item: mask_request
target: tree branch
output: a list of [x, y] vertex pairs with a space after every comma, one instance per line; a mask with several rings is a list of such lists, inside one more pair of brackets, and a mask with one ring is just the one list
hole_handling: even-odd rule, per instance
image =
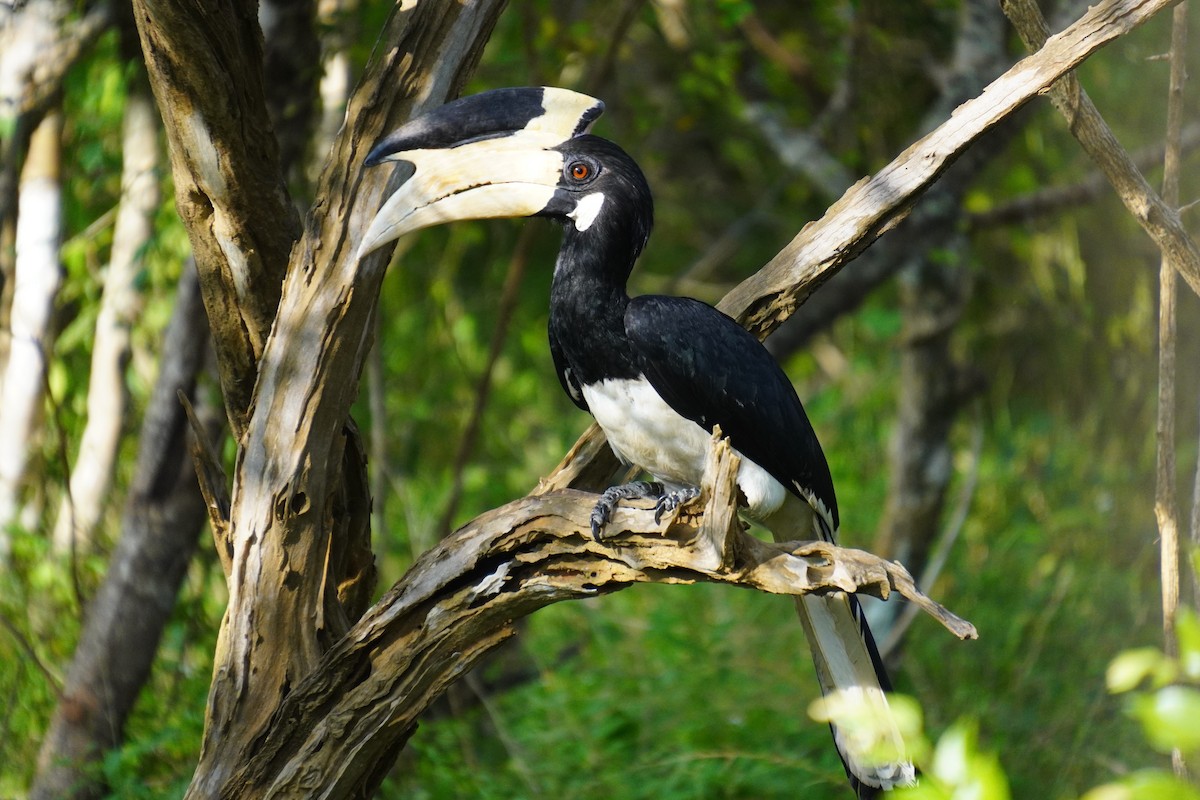
[[[1200, 248], [1184, 228], [1175, 209], [1163, 201], [1142, 175], [1072, 73], [1050, 88], [1050, 99], [1066, 119], [1071, 132], [1104, 173], [1129, 212], [1171, 262], [1196, 293], [1200, 295]], [[1002, 0], [1002, 8], [1030, 49], [1043, 47], [1049, 28], [1034, 0]]]
[[[920, 606], [960, 638], [976, 638], [975, 628], [919, 592], [907, 570], [870, 554], [818, 542], [771, 544], [745, 533], [735, 510], [737, 460], [727, 440], [715, 439], [708, 460], [702, 497], [658, 526], [650, 503], [620, 507], [609, 527], [610, 538], [602, 544], [591, 539], [589, 517], [596, 497], [570, 489], [522, 498], [477, 518], [428, 551], [285, 699], [247, 767], [234, 780], [240, 795], [271, 798], [324, 796], [330, 786], [359, 781], [384, 742], [407, 739], [426, 705], [489, 651], [514, 634], [514, 621], [554, 602], [606, 594], [640, 582], [687, 584], [699, 582], [725, 583], [780, 594], [855, 590], [885, 598], [895, 591]], [[703, 502], [701, 518], [691, 509]]]
[[[300, 242], [295, 247], [273, 327], [258, 361], [258, 377], [236, 466], [229, 527], [229, 605], [218, 642], [204, 745], [188, 797], [235, 796], [229, 779], [256, 746], [281, 700], [315, 667], [323, 652], [343, 634], [360, 591], [337, 597], [342, 580], [363, 578], [361, 554], [330, 538], [361, 530], [357, 510], [340, 506], [338, 483], [355, 467], [356, 440], [345, 427], [367, 347], [388, 251], [357, 261], [359, 238], [394, 182], [386, 170], [361, 169], [368, 146], [405, 118], [456, 93], [475, 64], [503, 4], [500, 0], [428, 0], [395, 7], [348, 109], [347, 122], [335, 140]], [[342, 788], [367, 794], [381, 774], [363, 772], [364, 786]], [[397, 740], [385, 736], [378, 745], [394, 756]], [[338, 575], [339, 563], [359, 573]]]
[[191, 241], [214, 339], [223, 394], [235, 439], [242, 439], [248, 419], [257, 367], [279, 303], [280, 289], [292, 247], [300, 234], [299, 218], [284, 186], [278, 148], [267, 111], [263, 78], [262, 41], [253, 5], [210, 0], [187, 3], [135, 0], [134, 12], [148, 72], [169, 141], [177, 207]]
[[[906, 216], [917, 199], [977, 138], [1039, 94], [1097, 50], [1140, 25], [1178, 0], [1112, 0], [1097, 4], [1072, 25], [1046, 42], [1045, 47], [1014, 65], [976, 97], [962, 104], [947, 121], [908, 148], [878, 173], [855, 184], [819, 220], [810, 223], [763, 268], [726, 295], [719, 307], [762, 339], [787, 319], [817, 288]], [[597, 426], [590, 427], [551, 475], [540, 482], [538, 492], [560, 487], [595, 488], [603, 484], [618, 466]], [[1200, 286], [1200, 269], [1195, 275]]]
[[[1078, 182], [1066, 185], [1052, 186], [999, 203], [988, 209], [970, 213], [966, 217], [967, 224], [972, 230], [1008, 225], [1024, 224], [1053, 212], [1080, 206], [1092, 202], [1112, 189], [1104, 173], [1097, 169]], [[1165, 148], [1161, 146], [1152, 146], [1135, 152], [1131, 155], [1134, 165], [1141, 171], [1146, 171], [1163, 162]], [[1182, 129], [1180, 143], [1180, 155], [1188, 154], [1200, 147], [1200, 124], [1193, 124]]]
[[[406, 579], [344, 635], [329, 615], [331, 531], [337, 531], [335, 493], [344, 465], [345, 423], [367, 347], [386, 253], [356, 261], [359, 238], [391, 186], [383, 170], [361, 170], [367, 146], [401, 119], [449, 96], [461, 86], [502, 6], [501, 0], [421, 0], [396, 7], [349, 109], [290, 265], [273, 328], [262, 350], [248, 424], [241, 440], [230, 513], [229, 605], [218, 641], [203, 752], [188, 797], [301, 797], [367, 794], [375, 788], [428, 702], [512, 631], [510, 621], [550, 602], [615, 590], [636, 581], [681, 582], [718, 579], [769, 591], [798, 592], [861, 587], [915, 594], [905, 574], [866, 555], [864, 560], [823, 546], [787, 554], [741, 535], [730, 496], [712, 507], [696, 540], [719, 542], [698, 548], [652, 534], [648, 511], [627, 511], [614, 524], [635, 534], [601, 546], [585, 535], [592, 498], [551, 490], [604, 483], [616, 464], [600, 436], [586, 437], [533, 495], [486, 514], [422, 558]], [[964, 106], [943, 127], [908, 150], [880, 174], [853, 188], [763, 271], [733, 292], [724, 305], [761, 336], [779, 323], [818, 285], [902, 217], [916, 198], [971, 141], [1094, 51], [1147, 19], [1170, 0], [1128, 0], [1103, 4]], [[177, 160], [186, 158], [178, 139], [190, 131], [169, 130]], [[203, 218], [185, 217], [192, 233]], [[212, 21], [189, 5], [181, 10]], [[955, 624], [961, 636], [974, 630]]]

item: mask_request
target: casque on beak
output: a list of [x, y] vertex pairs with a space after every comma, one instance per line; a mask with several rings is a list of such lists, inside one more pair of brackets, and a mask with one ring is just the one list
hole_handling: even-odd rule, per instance
[[562, 155], [553, 149], [571, 138], [587, 132], [604, 108], [602, 101], [572, 91], [549, 87], [501, 88], [456, 100], [411, 121], [376, 143], [364, 163], [369, 167], [388, 161], [405, 161], [415, 165], [415, 174], [387, 199], [366, 230], [358, 255], [360, 259], [381, 246], [415, 230], [456, 220], [532, 216], [545, 209], [554, 195], [563, 167]]

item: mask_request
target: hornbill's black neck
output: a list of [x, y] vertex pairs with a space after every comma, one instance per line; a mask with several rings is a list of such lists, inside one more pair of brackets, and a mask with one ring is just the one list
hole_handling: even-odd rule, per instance
[[607, 198], [599, 217], [586, 231], [578, 231], [570, 219], [564, 223], [564, 234], [553, 277], [550, 302], [550, 334], [568, 354], [579, 379], [586, 384], [610, 378], [634, 378], [641, 370], [635, 362], [625, 334], [624, 317], [629, 301], [626, 285], [635, 262], [643, 247], [649, 231], [648, 221], [630, 219], [629, 210], [618, 205], [615, 198]]

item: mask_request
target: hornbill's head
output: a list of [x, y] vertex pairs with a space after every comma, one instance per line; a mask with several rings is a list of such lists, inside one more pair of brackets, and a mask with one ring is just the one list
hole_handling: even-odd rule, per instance
[[387, 161], [412, 162], [416, 172], [384, 204], [366, 232], [359, 253], [361, 257], [404, 234], [430, 226], [458, 220], [507, 217], [546, 216], [564, 221], [567, 231], [622, 244], [636, 258], [649, 234], [653, 215], [649, 188], [637, 164], [615, 144], [586, 133], [603, 110], [602, 101], [564, 89], [540, 87], [498, 89], [456, 100], [411, 121], [382, 139], [370, 152], [365, 162], [368, 167]]

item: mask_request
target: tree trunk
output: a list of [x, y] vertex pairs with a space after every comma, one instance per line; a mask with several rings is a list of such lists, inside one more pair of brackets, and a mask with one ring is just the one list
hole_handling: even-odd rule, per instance
[[277, 143], [267, 111], [263, 79], [262, 42], [254, 5], [208, 0], [188, 4], [139, 0], [133, 8], [146, 64], [169, 142], [177, 208], [189, 232], [216, 349], [223, 396], [235, 439], [244, 435], [258, 361], [275, 315], [291, 248], [300, 234], [299, 219], [284, 184]]
[[[124, 510], [120, 536], [103, 583], [90, 605], [60, 699], [41, 747], [31, 798], [46, 800], [98, 798], [104, 793], [98, 782], [98, 765], [105, 752], [121, 743], [126, 719], [150, 671], [161, 632], [174, 607], [178, 590], [208, 514], [198, 487], [187, 444], [189, 429], [178, 393], [195, 398], [196, 378], [204, 363], [210, 341], [194, 268], [189, 262], [180, 281], [176, 305], [165, 338], [159, 374], [142, 427], [134, 480]], [[194, 399], [210, 422], [209, 434], [225, 427], [216, 401]]]
[[143, 304], [137, 281], [142, 265], [142, 252], [152, 236], [154, 216], [160, 201], [157, 171], [157, 115], [147, 86], [142, 80], [133, 79], [124, 111], [122, 193], [113, 235], [112, 249], [93, 340], [86, 423], [67, 492], [61, 504], [53, 536], [53, 548], [60, 553], [92, 550], [94, 531], [106, 506], [126, 412], [127, 396], [125, 373], [130, 354], [130, 332]]
[[[598, 435], [584, 439], [536, 494], [489, 514], [420, 561], [401, 584], [350, 628], [361, 587], [366, 568], [362, 553], [362, 494], [343, 491], [361, 477], [355, 438], [345, 427], [367, 347], [386, 253], [356, 260], [361, 234], [389, 189], [387, 171], [361, 169], [370, 143], [407, 116], [454, 93], [475, 61], [502, 3], [419, 0], [396, 7], [350, 106], [290, 263], [272, 328], [257, 326], [270, 298], [253, 297], [255, 315], [230, 307], [239, 327], [216, 329], [224, 385], [247, 402], [227, 400], [240, 444], [228, 517], [218, 497], [210, 506], [231, 596], [217, 646], [203, 750], [188, 797], [345, 797], [370, 795], [410, 734], [415, 716], [455, 678], [506, 636], [512, 621], [549, 602], [622, 587], [635, 580], [671, 581], [698, 567], [694, 551], [651, 537], [659, 561], [635, 561], [644, 550], [596, 546], [583, 532], [592, 498], [548, 489], [598, 479], [612, 460]], [[164, 7], [148, 0], [137, 0], [135, 12], [172, 148], [179, 208], [203, 261], [202, 281], [216, 284], [206, 295], [236, 305], [246, 293], [246, 266], [267, 264], [267, 254], [253, 233], [285, 225], [289, 216], [273, 194], [252, 209], [239, 201], [238, 179], [279, 192], [280, 175], [262, 167], [244, 138], [258, 133], [255, 88], [239, 86], [226, 99], [248, 117], [232, 127], [203, 96], [252, 74], [257, 51], [247, 18], [221, 4]], [[722, 304], [761, 336], [787, 317], [803, 298], [904, 216], [911, 204], [969, 144], [1089, 54], [1148, 18], [1169, 0], [1107, 2], [1009, 72], [876, 176], [857, 185], [755, 277], [745, 282]], [[773, 591], [814, 591], [813, 576], [846, 590], [862, 584], [837, 551], [778, 551], [726, 534], [737, 546], [703, 550], [705, 575], [762, 589], [766, 563]], [[707, 518], [733, 517], [728, 492]], [[880, 591], [895, 589], [892, 572], [884, 570]]]
[[21, 505], [20, 494], [30, 451], [37, 441], [36, 432], [42, 409], [48, 362], [53, 346], [52, 317], [62, 274], [57, 255], [62, 232], [60, 169], [62, 118], [57, 111], [44, 117], [33, 134], [21, 178], [16, 237], [16, 262], [9, 355], [0, 392], [0, 507], [0, 565], [7, 561], [10, 543], [7, 527], [18, 521]]
[[[349, 627], [351, 611], [370, 570], [361, 555], [366, 528], [353, 522], [369, 505], [361, 494], [346, 505], [345, 466], [358, 467], [345, 446], [356, 441], [346, 430], [386, 254], [356, 264], [357, 241], [385, 195], [387, 170], [359, 171], [365, 147], [419, 106], [439, 103], [462, 85], [497, 17], [503, 3], [481, 2], [427, 2], [405, 5], [395, 10], [351, 109], [350, 124], [336, 140], [304, 238], [297, 248], [274, 324], [229, 308], [241, 325], [214, 328], [224, 387], [239, 392], [227, 405], [241, 444], [229, 520], [217, 519], [218, 550], [230, 576], [230, 605], [220, 636], [204, 746], [189, 796], [206, 797], [221, 794], [284, 696], [314, 666], [322, 652]], [[213, 214], [244, 230], [286, 229], [287, 212], [277, 203], [243, 205], [235, 183], [246, 169], [252, 182], [279, 188], [244, 139], [253, 129], [222, 119], [223, 105], [205, 101], [213, 85], [226, 86], [253, 72], [258, 55], [248, 20], [228, 8], [164, 7], [142, 1], [135, 5], [143, 46], [172, 147], [178, 204], [200, 259], [203, 250], [209, 263], [201, 272], [202, 286], [216, 281], [222, 302], [237, 305], [239, 284], [255, 242], [252, 238], [214, 236]], [[256, 91], [243, 87], [235, 96], [253, 120]], [[221, 181], [193, 154], [216, 151]], [[219, 60], [210, 51], [218, 41], [228, 42]], [[211, 318], [217, 317], [211, 291], [205, 294]], [[197, 68], [205, 80], [184, 79]], [[268, 308], [261, 298], [253, 298], [260, 313]], [[396, 87], [408, 87], [411, 97], [400, 97]], [[254, 337], [270, 331], [260, 348]], [[383, 775], [361, 776], [367, 785]]]

